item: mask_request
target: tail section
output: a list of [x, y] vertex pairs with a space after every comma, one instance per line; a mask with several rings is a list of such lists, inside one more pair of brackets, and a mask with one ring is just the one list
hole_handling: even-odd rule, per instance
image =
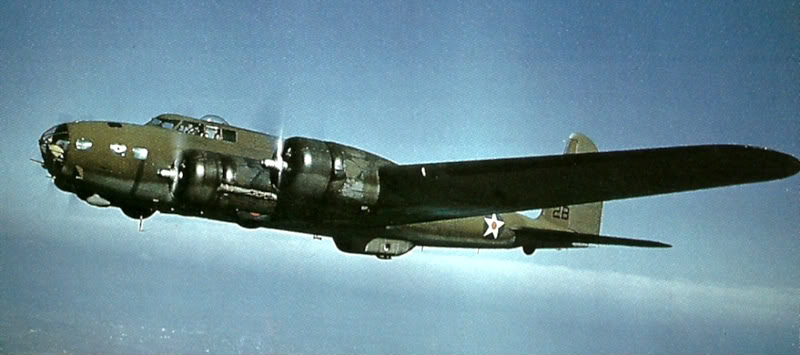
[[565, 148], [564, 154], [588, 153], [593, 152], [598, 152], [597, 148], [593, 141], [589, 138], [581, 133], [574, 133], [569, 136], [567, 145]]
[[[672, 246], [661, 242], [599, 235], [602, 215], [602, 202], [589, 203], [542, 209], [541, 215], [526, 225], [514, 228], [517, 245], [522, 246], [524, 252], [529, 255], [537, 249], [549, 249], [584, 248], [591, 244], [598, 245], [616, 245], [636, 247], [661, 248], [667, 248]], [[598, 152], [597, 147], [588, 137], [579, 133], [575, 133], [570, 136], [564, 154], [576, 154]]]
[[[595, 235], [599, 234], [602, 215], [602, 202], [591, 203], [543, 209], [537, 221], [545, 224], [555, 229], [566, 230], [570, 230], [574, 232]], [[569, 138], [565, 149], [564, 154], [575, 154], [597, 152], [598, 150], [596, 146], [591, 139], [580, 133], [573, 133]]]

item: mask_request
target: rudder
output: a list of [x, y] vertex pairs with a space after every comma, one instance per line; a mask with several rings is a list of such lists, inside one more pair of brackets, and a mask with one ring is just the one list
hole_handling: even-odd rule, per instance
[[[541, 220], [558, 229], [567, 229], [575, 232], [595, 235], [599, 234], [602, 215], [602, 202], [596, 202], [583, 204], [542, 209], [541, 213], [537, 220]], [[572, 133], [569, 138], [563, 154], [573, 154], [597, 152], [598, 150], [593, 141], [581, 133]]]

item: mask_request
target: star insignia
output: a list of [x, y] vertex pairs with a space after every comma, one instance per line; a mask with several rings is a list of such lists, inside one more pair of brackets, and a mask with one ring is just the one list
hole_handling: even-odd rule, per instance
[[484, 236], [485, 237], [491, 234], [495, 240], [497, 238], [501, 227], [506, 223], [501, 220], [498, 220], [496, 214], [492, 214], [491, 218], [485, 217], [484, 220], [487, 226]]

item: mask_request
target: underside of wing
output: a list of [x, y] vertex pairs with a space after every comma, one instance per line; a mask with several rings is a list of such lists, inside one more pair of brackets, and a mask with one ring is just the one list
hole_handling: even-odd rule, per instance
[[380, 197], [373, 214], [385, 224], [401, 224], [552, 207], [660, 194], [772, 180], [792, 176], [800, 170], [800, 161], [789, 155], [762, 148], [734, 145], [691, 146], [504, 159], [392, 166], [382, 167], [380, 171]]

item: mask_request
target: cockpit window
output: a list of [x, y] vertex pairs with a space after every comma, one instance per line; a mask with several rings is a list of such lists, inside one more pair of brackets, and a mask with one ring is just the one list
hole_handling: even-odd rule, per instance
[[173, 129], [179, 122], [178, 120], [166, 119], [161, 119], [157, 117], [155, 117], [145, 124], [145, 125], [152, 126], [158, 126], [162, 128], [169, 129]]
[[210, 139], [219, 140], [222, 138], [219, 131], [219, 127], [209, 125], [205, 125], [205, 130], [203, 136]]
[[225, 141], [235, 143], [236, 141], [236, 132], [233, 130], [222, 128], [214, 124], [206, 123], [200, 123], [192, 121], [183, 121], [177, 125], [176, 130], [182, 133], [198, 136], [213, 140]]
[[163, 115], [152, 119], [144, 125], [151, 126], [157, 126], [166, 129], [173, 129], [185, 134], [193, 135], [203, 137], [208, 139], [217, 140], [235, 143], [237, 139], [237, 134], [235, 130], [226, 128], [228, 123], [217, 116], [204, 116], [204, 122], [198, 122], [194, 120], [180, 120], [164, 118]]
[[183, 121], [177, 125], [177, 130], [182, 133], [193, 135], [200, 135], [203, 131], [203, 125], [201, 124], [189, 121]]
[[225, 141], [235, 143], [236, 141], [236, 131], [227, 129], [222, 129], [222, 139]]
[[144, 125], [151, 126], [160, 126], [160, 125], [162, 121], [157, 117], [155, 117], [153, 118]]

